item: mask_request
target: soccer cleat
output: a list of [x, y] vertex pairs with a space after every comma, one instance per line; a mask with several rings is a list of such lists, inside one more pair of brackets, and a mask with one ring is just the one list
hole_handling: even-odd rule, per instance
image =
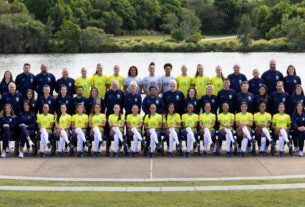
[[35, 145], [30, 139], [29, 141], [29, 145], [32, 147], [36, 146]]
[[83, 152], [78, 152], [77, 155], [78, 158], [82, 158], [83, 156]]
[[167, 152], [167, 156], [171, 158], [173, 157], [173, 153], [171, 152]]
[[299, 151], [298, 155], [299, 157], [303, 157], [304, 156], [303, 151]]
[[2, 158], [6, 158], [6, 151], [3, 151], [1, 154], [1, 156]]
[[87, 141], [84, 143], [86, 147], [90, 147], [92, 145]]
[[199, 145], [199, 144], [196, 140], [194, 143], [194, 147], [193, 145], [194, 149], [197, 149]]
[[259, 153], [261, 157], [263, 157], [265, 153], [266, 152], [260, 151]]
[[69, 148], [72, 149], [74, 148], [73, 144], [70, 142], [68, 145]]
[[190, 158], [190, 152], [185, 152], [185, 156], [186, 158]]
[[94, 156], [96, 159], [99, 155], [99, 153], [98, 152], [94, 152]]
[[40, 158], [45, 158], [45, 153], [44, 152], [40, 152], [39, 155]]
[[113, 158], [118, 158], [118, 154], [115, 152], [113, 152], [112, 157]]
[[23, 158], [24, 156], [23, 152], [19, 151], [19, 155], [18, 156], [19, 158]]
[[177, 151], [182, 151], [182, 146], [180, 142], [178, 145], [177, 143], [176, 149], [177, 147]]
[[207, 155], [207, 151], [203, 151], [202, 153], [202, 157], [206, 157]]
[[154, 157], [154, 153], [150, 152], [149, 155], [150, 158], [153, 158]]
[[48, 149], [51, 149], [52, 147], [52, 145], [49, 141], [47, 144]]
[[61, 158], [62, 158], [62, 152], [58, 152], [58, 157]]
[[279, 154], [280, 157], [283, 157], [284, 156], [284, 152], [282, 151], [280, 151]]
[[241, 157], [245, 157], [246, 155], [246, 153], [245, 152], [241, 152]]
[[229, 158], [231, 157], [231, 152], [226, 152], [226, 157]]

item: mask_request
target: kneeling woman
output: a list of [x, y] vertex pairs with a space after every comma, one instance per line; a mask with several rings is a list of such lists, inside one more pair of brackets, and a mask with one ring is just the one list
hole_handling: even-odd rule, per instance
[[137, 104], [133, 105], [131, 109], [132, 113], [128, 115], [127, 116], [126, 120], [127, 124], [127, 135], [129, 140], [133, 140], [133, 144], [132, 155], [134, 158], [138, 153], [138, 142], [140, 141], [144, 145], [143, 141], [144, 141], [141, 134], [142, 130], [143, 122], [143, 117], [140, 113], [139, 115], [139, 108]]
[[[226, 156], [229, 157], [231, 156], [231, 143], [232, 143], [236, 146], [237, 144], [234, 138], [233, 137], [233, 132], [234, 118], [234, 114], [230, 113], [229, 110], [229, 104], [226, 102], [225, 101], [222, 105], [222, 113], [218, 114], [217, 119], [219, 123], [219, 132], [218, 137], [219, 147], [220, 149], [222, 145], [222, 136], [225, 135], [226, 141], [226, 148], [227, 146], [226, 152]], [[216, 146], [216, 150], [215, 152], [218, 156], [219, 152], [219, 149], [218, 150]]]
[[215, 133], [214, 128], [216, 120], [216, 115], [212, 113], [211, 112], [211, 104], [208, 102], [206, 102], [204, 106], [204, 113], [201, 114], [199, 118], [200, 130], [201, 137], [203, 137], [204, 148], [203, 155], [204, 156], [206, 156], [208, 151], [208, 149], [211, 145], [211, 148], [213, 148], [213, 144], [212, 137], [213, 137]]
[[162, 149], [159, 141], [160, 133], [162, 125], [162, 117], [160, 114], [156, 113], [157, 108], [155, 104], [151, 104], [150, 107], [150, 112], [145, 117], [144, 122], [146, 133], [149, 137], [150, 149], [150, 157], [153, 157], [156, 146], [158, 150]]
[[285, 141], [287, 145], [288, 145], [290, 153], [292, 153], [292, 149], [291, 148], [292, 146], [288, 138], [288, 131], [290, 128], [291, 123], [291, 119], [289, 115], [287, 114], [285, 114], [285, 107], [284, 103], [280, 103], [278, 107], [278, 109], [279, 113], [275, 114], [273, 117], [272, 122], [275, 135], [275, 137], [279, 139], [279, 156], [283, 156], [284, 154]]
[[255, 130], [259, 140], [260, 138], [260, 155], [263, 156], [266, 152], [266, 147], [267, 139], [271, 144], [273, 149], [274, 143], [274, 142], [271, 137], [270, 132], [271, 114], [267, 112], [266, 111], [267, 105], [266, 107], [266, 102], [262, 100], [262, 101], [259, 102], [259, 112], [255, 113], [254, 116], [254, 120], [256, 128]]
[[177, 150], [181, 150], [181, 145], [179, 140], [178, 135], [181, 125], [181, 118], [179, 114], [177, 113], [175, 113], [175, 108], [173, 103], [170, 103], [168, 106], [168, 113], [164, 115], [163, 119], [164, 127], [166, 135], [169, 139], [169, 144], [168, 155], [172, 158], [173, 146], [176, 141], [177, 146]]
[[93, 148], [94, 156], [97, 157], [99, 153], [100, 142], [101, 143], [103, 143], [103, 135], [104, 129], [106, 122], [106, 115], [101, 113], [101, 111], [102, 109], [100, 104], [94, 104], [92, 107], [89, 119], [89, 126], [91, 130], [90, 131], [90, 136], [93, 137]]
[[199, 117], [198, 114], [193, 113], [194, 107], [192, 104], [188, 104], [187, 107], [187, 113], [182, 115], [182, 119], [183, 133], [184, 134], [186, 135], [186, 139], [187, 147], [185, 155], [187, 158], [190, 157], [190, 150], [192, 145], [194, 144], [194, 150], [196, 150], [198, 146], [198, 141], [194, 138], [197, 137], [197, 131], [198, 121]]
[[3, 141], [3, 145], [2, 149], [3, 149], [1, 156], [3, 158], [7, 157], [6, 156], [6, 151], [8, 147], [9, 149], [9, 143], [12, 137], [12, 135], [14, 131], [16, 128], [17, 120], [11, 105], [9, 104], [5, 104], [4, 107], [3, 111], [1, 113], [0, 123], [2, 134]]
[[248, 106], [246, 102], [242, 102], [240, 108], [241, 108], [241, 112], [237, 113], [235, 117], [236, 124], [237, 130], [237, 135], [239, 143], [241, 143], [241, 155], [243, 158], [246, 154], [248, 146], [249, 141], [251, 141], [253, 145], [252, 147], [255, 147], [255, 139], [252, 138], [251, 133], [252, 128], [253, 124], [253, 114], [248, 112], [247, 113], [248, 107]]
[[19, 114], [17, 118], [17, 122], [20, 132], [20, 141], [19, 156], [20, 158], [24, 157], [23, 150], [24, 147], [26, 142], [28, 142], [29, 146], [33, 147], [35, 145], [34, 144], [31, 139], [35, 134], [36, 117], [35, 113], [30, 110], [31, 106], [29, 101], [24, 101], [23, 104], [23, 111]]
[[295, 132], [295, 135], [299, 144], [299, 156], [302, 157], [304, 156], [303, 152], [305, 135], [305, 119], [304, 106], [302, 102], [298, 102], [296, 105], [296, 111], [293, 113], [292, 118], [292, 126]]
[[54, 115], [49, 113], [49, 106], [48, 104], [44, 104], [42, 109], [43, 111], [43, 113], [38, 115], [37, 118], [38, 127], [39, 131], [40, 139], [40, 157], [44, 158], [45, 156], [45, 149], [47, 145], [49, 149], [53, 147], [50, 142], [49, 139], [49, 138], [53, 136], [54, 119]]
[[73, 146], [71, 143], [69, 139], [71, 125], [72, 119], [71, 115], [67, 114], [67, 108], [66, 104], [61, 104], [60, 107], [60, 111], [56, 117], [56, 123], [55, 121], [56, 130], [56, 134], [58, 138], [59, 136], [58, 149], [58, 156], [61, 157], [62, 157], [62, 155], [65, 143], [69, 146], [70, 150], [74, 149], [73, 148]]
[[110, 115], [108, 119], [109, 123], [110, 131], [110, 137], [113, 137], [114, 141], [114, 151], [112, 157], [116, 158], [117, 156], [118, 158], [119, 144], [121, 142], [123, 144], [125, 153], [127, 150], [127, 145], [125, 141], [124, 142], [123, 132], [125, 124], [124, 120], [124, 116], [121, 112], [121, 109], [119, 105], [117, 104], [115, 105], [114, 106], [113, 111], [114, 113]]
[[90, 145], [86, 138], [88, 125], [88, 116], [85, 112], [85, 109], [84, 104], [80, 103], [76, 105], [76, 114], [72, 116], [72, 124], [73, 134], [76, 135], [77, 141], [77, 152], [78, 152], [77, 156], [79, 157], [83, 157], [84, 147], [84, 143], [88, 148]]

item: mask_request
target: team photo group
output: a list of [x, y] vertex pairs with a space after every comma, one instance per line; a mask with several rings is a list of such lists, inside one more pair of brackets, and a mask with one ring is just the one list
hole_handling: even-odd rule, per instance
[[268, 70], [253, 69], [253, 77], [245, 77], [237, 63], [233, 67], [232, 74], [224, 77], [221, 66], [216, 66], [214, 77], [206, 77], [204, 65], [198, 64], [195, 74], [189, 74], [187, 66], [182, 65], [180, 75], [176, 77], [171, 76], [173, 68], [171, 63], [164, 64], [164, 76], [157, 76], [155, 63], [151, 62], [146, 70], [147, 76], [139, 78], [137, 66], [131, 66], [126, 74], [122, 74], [118, 65], [114, 65], [112, 75], [105, 75], [103, 65], [97, 64], [95, 74], [87, 74], [86, 68], [81, 68], [80, 77], [70, 77], [68, 68], [62, 69], [62, 77], [56, 80], [46, 64], [41, 64], [40, 74], [31, 74], [31, 64], [25, 63], [21, 73], [14, 78], [10, 71], [5, 72], [0, 86], [1, 100], [1, 112], [0, 121], [2, 148], [0, 157], [17, 156], [22, 158], [26, 155], [43, 157], [50, 156], [78, 156], [110, 157], [127, 156], [133, 157], [140, 156], [151, 157], [165, 155], [169, 157], [180, 156], [186, 157], [195, 156], [218, 156], [223, 154], [227, 157], [236, 156], [244, 157], [248, 155], [253, 156], [257, 154], [261, 156], [269, 155], [284, 156], [285, 152], [291, 156], [295, 154], [302, 157], [305, 135], [305, 117], [304, 108], [305, 98], [299, 77], [293, 65], [287, 66], [287, 70], [281, 72], [277, 69], [275, 60], [270, 60]]

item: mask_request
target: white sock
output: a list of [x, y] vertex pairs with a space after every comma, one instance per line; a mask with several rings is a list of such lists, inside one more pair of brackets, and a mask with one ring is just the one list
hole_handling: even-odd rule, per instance
[[186, 130], [188, 137], [189, 135], [193, 143], [194, 142], [196, 141], [195, 138], [194, 134], [191, 128], [189, 127], [187, 127]]
[[40, 132], [43, 136], [43, 137], [45, 140], [46, 144], [50, 143], [49, 142], [49, 134], [45, 128], [41, 128], [40, 131]]
[[279, 149], [282, 153], [284, 151], [285, 141], [283, 137], [281, 136], [279, 136], [279, 143], [280, 149]]
[[81, 136], [78, 134], [77, 137], [77, 149], [79, 152], [83, 152], [83, 147], [84, 149], [83, 144], [84, 142]]
[[142, 137], [138, 130], [134, 127], [132, 127], [131, 130], [136, 137], [139, 141], [142, 141]]
[[65, 130], [61, 130], [60, 133], [61, 138], [63, 138], [66, 143], [69, 144], [70, 142], [68, 138], [68, 135], [66, 131]]
[[180, 143], [178, 137], [177, 133], [174, 127], [170, 127], [169, 130], [169, 132], [173, 138], [176, 143], [179, 144]]
[[242, 129], [243, 134], [250, 140], [252, 139], [251, 135], [247, 127], [245, 125]]
[[101, 132], [97, 126], [94, 126], [96, 127], [92, 127], [94, 128], [92, 129], [94, 133], [94, 134], [97, 138], [100, 143], [102, 140], [102, 136]]
[[264, 128], [263, 126], [262, 131], [270, 143], [272, 140], [272, 139], [269, 131], [265, 126]]
[[77, 128], [76, 127], [75, 132], [78, 136], [83, 142], [86, 142], [86, 138], [84, 133], [82, 129], [81, 128]]
[[136, 135], [134, 133], [133, 138], [133, 152], [138, 152], [138, 139]]
[[118, 153], [119, 147], [119, 140], [120, 140], [118, 135], [117, 134], [116, 132], [114, 135], [114, 152], [117, 153]]
[[286, 143], [288, 143], [289, 142], [288, 137], [287, 131], [286, 130], [282, 128], [281, 130], [280, 128], [280, 134], [283, 138]]
[[155, 143], [158, 144], [159, 143], [157, 134], [155, 129], [154, 128], [150, 128], [152, 129], [149, 129], [151, 139], [152, 138], [153, 138]]
[[243, 138], [242, 143], [242, 152], [247, 152], [248, 140], [250, 139], [246, 138]]
[[[226, 137], [226, 142], [227, 152], [230, 152], [231, 150], [231, 144], [233, 137], [231, 130], [230, 133], [225, 133], [227, 134], [225, 135]], [[230, 134], [232, 135], [230, 138]]]
[[266, 142], [267, 141], [266, 137], [261, 137], [261, 143], [260, 150], [261, 152], [265, 152]]
[[58, 143], [58, 152], [63, 152], [64, 145], [65, 141], [63, 137], [60, 137]]
[[152, 133], [150, 135], [150, 152], [153, 153], [154, 153], [155, 149], [156, 145], [155, 147], [155, 140], [156, 140]]
[[46, 136], [42, 133], [41, 132], [40, 139], [40, 150], [41, 152], [45, 152], [46, 143], [45, 142], [45, 137], [43, 136]]
[[193, 139], [194, 135], [193, 133], [187, 133], [187, 147], [186, 151], [189, 152], [190, 152], [191, 147], [193, 143]]
[[113, 130], [117, 136], [120, 141], [123, 142], [124, 140], [123, 139], [123, 135], [120, 129], [118, 128], [120, 127], [112, 127]]
[[93, 149], [94, 152], [98, 152], [99, 150], [100, 136], [99, 137], [98, 133], [94, 133]]
[[212, 143], [211, 134], [210, 130], [208, 128], [204, 128], [204, 136], [208, 141], [208, 145], [210, 145]]

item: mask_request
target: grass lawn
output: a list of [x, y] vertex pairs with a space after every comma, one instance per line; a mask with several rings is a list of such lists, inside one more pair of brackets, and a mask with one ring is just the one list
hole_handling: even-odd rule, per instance
[[114, 192], [60, 192], [22, 192], [4, 191], [0, 192], [0, 198], [1, 202], [0, 206], [28, 206], [32, 207], [39, 206], [63, 206], [67, 207], [84, 206], [166, 206], [185, 206], [190, 207], [197, 206], [236, 207], [241, 206], [245, 207], [252, 206], [263, 207], [270, 206], [274, 207], [291, 206], [295, 207], [300, 206], [304, 206], [304, 196], [305, 190], [275, 190], [271, 191], [241, 191], [205, 192], [163, 192], [153, 193]]

